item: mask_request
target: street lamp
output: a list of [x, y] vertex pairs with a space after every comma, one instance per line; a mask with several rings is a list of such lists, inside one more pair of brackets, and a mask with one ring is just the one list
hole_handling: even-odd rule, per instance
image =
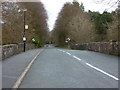
[[25, 31], [28, 29], [28, 25], [26, 25], [26, 13], [27, 9], [23, 9], [24, 14], [24, 33], [23, 37], [24, 47], [24, 53], [26, 49], [26, 32]]
[[26, 49], [26, 39], [27, 41], [26, 36], [26, 32], [25, 32], [28, 28], [28, 25], [26, 25], [26, 13], [27, 9], [19, 9], [18, 12], [20, 13], [22, 10], [24, 12], [24, 33], [23, 37], [24, 47], [24, 53]]

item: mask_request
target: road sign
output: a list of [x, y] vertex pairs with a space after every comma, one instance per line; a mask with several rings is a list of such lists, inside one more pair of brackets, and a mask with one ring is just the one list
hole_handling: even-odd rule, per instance
[[33, 37], [32, 41], [35, 42], [35, 39]]
[[65, 42], [68, 43], [67, 39]]
[[25, 25], [25, 29], [27, 30], [29, 28], [28, 25]]

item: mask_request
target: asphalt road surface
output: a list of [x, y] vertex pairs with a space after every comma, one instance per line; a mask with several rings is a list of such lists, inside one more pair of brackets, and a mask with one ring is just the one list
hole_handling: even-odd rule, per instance
[[21, 53], [17, 55], [11, 56], [13, 57], [8, 58], [3, 61], [2, 62], [2, 88], [12, 88], [12, 87], [19, 77], [30, 62], [35, 56], [38, 52], [42, 51], [42, 49], [34, 49], [36, 50], [31, 50], [24, 52], [26, 53]]
[[[39, 55], [36, 59], [34, 63], [22, 82], [20, 86], [20, 88], [118, 88], [118, 57], [95, 52], [78, 50], [73, 50], [63, 49], [51, 47], [46, 47], [44, 51], [41, 53]], [[10, 58], [8, 59], [12, 59], [15, 61], [9, 60], [7, 60], [3, 62], [3, 63], [5, 70], [3, 68], [3, 75], [4, 81], [3, 86], [5, 87], [12, 86], [12, 85], [20, 74], [19, 71], [22, 72], [24, 67], [26, 66], [33, 56], [35, 56], [36, 53], [42, 49], [38, 49], [40, 50], [32, 50], [25, 53], [20, 54]], [[18, 65], [17, 61], [20, 61], [22, 65], [16, 66]], [[13, 65], [13, 61], [15, 65], [14, 66], [10, 66], [11, 62]], [[15, 71], [10, 72], [14, 68], [16, 68]], [[9, 84], [12, 80], [13, 82], [10, 86]], [[5, 67], [12, 67], [9, 69], [7, 68]], [[19, 59], [20, 60], [15, 60], [15, 58]], [[9, 81], [8, 83], [8, 79], [9, 77]], [[26, 62], [27, 64], [23, 63]], [[16, 72], [16, 75], [15, 73], [12, 72]], [[22, 69], [22, 70], [20, 69], [21, 67]], [[9, 76], [8, 74], [9, 71]], [[14, 73], [14, 77], [13, 76]]]

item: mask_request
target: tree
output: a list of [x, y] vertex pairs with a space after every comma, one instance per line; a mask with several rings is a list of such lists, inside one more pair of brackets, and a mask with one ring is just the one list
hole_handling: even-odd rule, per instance
[[[92, 28], [89, 21], [90, 18], [89, 17], [87, 14], [87, 13], [84, 12], [81, 7], [80, 8], [78, 4], [77, 3], [79, 2], [73, 2], [73, 4], [67, 3], [66, 3], [59, 14], [58, 19], [57, 18], [54, 30], [54, 34], [56, 43], [60, 46], [65, 46], [66, 44], [65, 42], [66, 38], [69, 38], [67, 37], [71, 38], [71, 41], [68, 43], [73, 44], [77, 43], [86, 42], [92, 40], [91, 37], [92, 33], [91, 35], [92, 29], [90, 28]], [[89, 38], [87, 37], [86, 36], [86, 35], [90, 37]]]
[[34, 36], [38, 36], [39, 37], [41, 42], [44, 43], [45, 43], [48, 35], [47, 18], [46, 10], [44, 8], [43, 4], [40, 2], [13, 2], [15, 3], [11, 2], [6, 2], [2, 3], [3, 14], [1, 15], [3, 15], [3, 19], [5, 22], [6, 23], [2, 25], [3, 27], [3, 44], [17, 43], [21, 43], [23, 42], [22, 40], [24, 27], [23, 22], [24, 15], [22, 14], [24, 14], [22, 10], [20, 10], [25, 8], [27, 9], [26, 16], [26, 24], [30, 25], [29, 26], [29, 30], [27, 32], [26, 30], [27, 38], [27, 42], [32, 43], [32, 39]]
[[[119, 40], [117, 39], [116, 39], [118, 35], [117, 33], [118, 33], [117, 25], [118, 25], [116, 18], [117, 17], [115, 13], [116, 12], [111, 13], [107, 12], [103, 12], [102, 14], [99, 12], [94, 12], [89, 10], [89, 12], [85, 12], [84, 9], [83, 3], [82, 2], [80, 6], [76, 0], [71, 4], [72, 3], [66, 3], [59, 14], [58, 18], [57, 18], [55, 26], [53, 31], [52, 32], [52, 36], [53, 34], [52, 40], [59, 46], [64, 46], [66, 45], [65, 41], [68, 37], [72, 40], [68, 43], [71, 45], [73, 44], [84, 43], [94, 42], [107, 41], [111, 39], [115, 40]], [[114, 35], [111, 34], [114, 33]]]
[[84, 10], [84, 6], [82, 2], [81, 3], [80, 7], [82, 8], [83, 12]]

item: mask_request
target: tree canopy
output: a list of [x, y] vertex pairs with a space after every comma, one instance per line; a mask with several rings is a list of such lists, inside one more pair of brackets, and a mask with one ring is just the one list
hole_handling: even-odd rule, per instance
[[20, 43], [24, 42], [22, 40], [24, 28], [24, 16], [23, 9], [27, 9], [26, 16], [26, 24], [29, 25], [29, 29], [26, 32], [27, 42], [32, 42], [32, 38], [35, 36], [39, 37], [41, 42], [44, 43], [45, 43], [47, 39], [48, 33], [47, 18], [48, 18], [47, 15], [46, 10], [44, 8], [43, 4], [40, 2], [3, 2], [2, 5], [2, 14], [3, 18], [1, 19], [6, 23], [2, 25], [3, 27], [2, 26], [3, 36], [2, 34], [3, 38], [3, 44]]

